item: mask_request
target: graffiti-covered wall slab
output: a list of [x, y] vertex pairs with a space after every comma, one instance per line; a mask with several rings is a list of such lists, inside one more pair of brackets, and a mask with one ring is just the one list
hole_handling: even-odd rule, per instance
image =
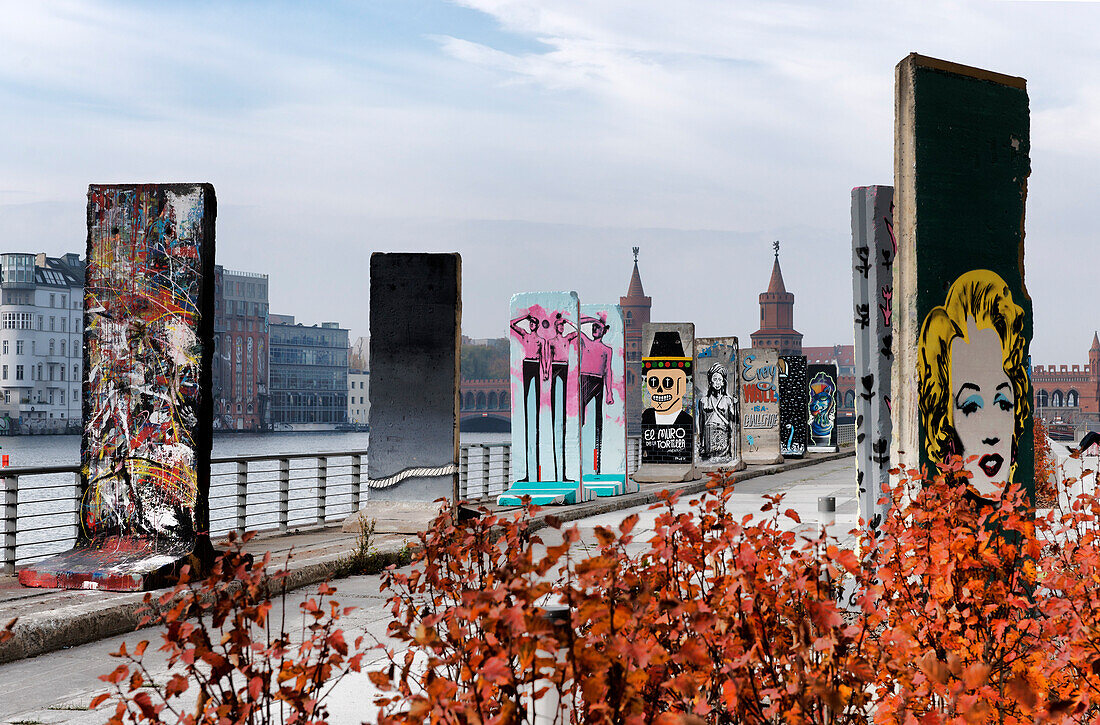
[[894, 282], [893, 451], [904, 451], [899, 463], [905, 468], [941, 462], [955, 454], [965, 458], [972, 489], [983, 498], [997, 498], [1010, 480], [1022, 483], [1033, 498], [1032, 392], [1028, 364], [1033, 322], [1032, 303], [1023, 279], [1025, 198], [1030, 170], [1029, 104], [1025, 80], [911, 54], [897, 66], [895, 194], [898, 253]]
[[696, 358], [694, 374], [697, 468], [703, 471], [714, 470], [739, 470], [744, 467], [740, 449], [741, 443], [739, 389], [737, 374], [738, 337], [721, 337], [717, 338], [699, 338], [695, 340]]
[[642, 369], [643, 373], [641, 427], [641, 465], [634, 478], [641, 482], [674, 482], [694, 479], [695, 432], [693, 383], [694, 329], [693, 323], [647, 323], [643, 325], [642, 346]]
[[836, 420], [838, 404], [838, 366], [834, 363], [829, 364], [811, 364], [807, 366], [808, 402], [805, 414], [808, 428], [810, 452], [838, 452]]
[[780, 434], [781, 452], [784, 458], [800, 458], [805, 455], [808, 445], [807, 439], [808, 429], [806, 413], [809, 402], [808, 398], [807, 365], [805, 355], [784, 355], [779, 358], [778, 376], [780, 420]]
[[856, 446], [859, 518], [867, 528], [876, 529], [884, 517], [887, 507], [882, 486], [889, 485], [891, 422], [891, 369], [893, 358], [892, 318], [893, 308], [893, 264], [897, 251], [893, 228], [893, 186], [869, 186], [852, 189], [853, 292], [856, 306], [855, 310]]
[[769, 464], [782, 462], [780, 439], [778, 373], [778, 355], [775, 349], [754, 347], [739, 351], [739, 381], [741, 392], [742, 457], [748, 464]]
[[580, 311], [579, 341], [580, 345], [580, 429], [582, 448], [581, 465], [584, 488], [599, 496], [617, 495], [634, 490], [634, 485], [627, 477], [624, 316], [620, 305], [581, 304]]
[[19, 579], [24, 585], [133, 590], [159, 585], [181, 562], [209, 556], [207, 499], [212, 419], [210, 384], [214, 305], [214, 223], [216, 204], [213, 187], [207, 184], [172, 184], [164, 185], [94, 185], [89, 187], [87, 260], [84, 308], [84, 355], [81, 528], [75, 549], [21, 570]]
[[580, 390], [580, 315], [578, 295], [574, 292], [519, 293], [512, 297], [510, 308], [512, 438], [512, 487], [497, 500], [501, 505], [518, 505], [524, 495], [530, 495], [536, 505], [574, 503], [585, 498], [581, 485]]
[[368, 501], [413, 501], [430, 502], [440, 498], [456, 499], [458, 492], [458, 396], [461, 335], [461, 259], [459, 254], [373, 253], [370, 259], [370, 422], [372, 434], [368, 441], [367, 467], [369, 480]]

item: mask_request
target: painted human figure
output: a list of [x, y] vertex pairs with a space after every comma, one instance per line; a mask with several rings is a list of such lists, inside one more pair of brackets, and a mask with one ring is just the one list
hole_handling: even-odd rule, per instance
[[699, 415], [704, 434], [700, 437], [700, 459], [705, 461], [732, 457], [735, 423], [737, 412], [733, 399], [727, 392], [727, 369], [721, 362], [714, 362], [708, 374], [708, 391], [698, 402]]
[[[581, 318], [580, 341], [580, 390], [581, 398], [580, 405], [581, 427], [585, 425], [589, 403], [595, 402], [594, 418], [595, 430], [595, 473], [600, 474], [602, 456], [603, 406], [605, 399], [608, 405], [614, 404], [613, 389], [612, 364], [613, 351], [602, 339], [609, 329], [605, 314], [599, 319], [586, 316]], [[578, 336], [576, 331], [566, 336], [570, 340]], [[585, 333], [586, 325], [591, 330], [591, 335]]]
[[[526, 470], [522, 482], [538, 480], [541, 465], [540, 452], [540, 415], [542, 400], [542, 381], [549, 377], [550, 357], [548, 353], [548, 340], [539, 332], [550, 327], [548, 319], [536, 317], [529, 309], [527, 313], [511, 321], [511, 329], [521, 344], [524, 356], [522, 363], [522, 386], [524, 413], [525, 438], [527, 442]], [[530, 454], [533, 449], [534, 469], [531, 468], [532, 458]], [[534, 395], [532, 400], [531, 391], [534, 386]]]
[[[554, 437], [554, 457], [555, 481], [572, 482], [566, 475], [566, 442], [568, 383], [569, 352], [574, 343], [572, 336], [567, 337], [566, 328], [567, 322], [562, 312], [556, 312], [552, 325], [547, 325], [545, 336], [547, 342], [550, 383], [550, 406], [552, 429]], [[557, 422], [559, 415], [561, 420], [560, 437]], [[560, 387], [560, 403], [558, 394]]]
[[1002, 278], [991, 270], [976, 269], [963, 274], [951, 285], [944, 304], [933, 308], [923, 322], [919, 344], [921, 364], [919, 370], [920, 410], [926, 434], [925, 447], [929, 461], [943, 463], [952, 455], [961, 456], [971, 486], [981, 498], [998, 498], [1014, 476], [1019, 446], [1024, 439], [1031, 410], [1023, 309], [1013, 301], [1012, 293]]

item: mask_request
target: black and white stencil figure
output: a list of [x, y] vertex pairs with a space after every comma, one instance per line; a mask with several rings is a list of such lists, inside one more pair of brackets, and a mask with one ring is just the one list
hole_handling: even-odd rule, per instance
[[696, 447], [699, 465], [704, 467], [741, 468], [740, 435], [740, 408], [736, 372], [738, 341], [736, 337], [717, 338], [700, 338], [696, 340], [695, 388], [697, 395], [695, 404], [696, 412]]
[[700, 440], [700, 458], [704, 463], [714, 459], [727, 459], [731, 457], [734, 445], [737, 409], [732, 397], [727, 393], [727, 366], [715, 361], [708, 371], [708, 391], [698, 402], [700, 419], [703, 430]]

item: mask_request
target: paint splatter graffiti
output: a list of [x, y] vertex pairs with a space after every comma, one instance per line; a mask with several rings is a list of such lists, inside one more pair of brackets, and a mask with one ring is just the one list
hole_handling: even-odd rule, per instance
[[530, 494], [535, 504], [572, 503], [581, 500], [581, 458], [579, 409], [580, 383], [580, 325], [579, 298], [575, 292], [519, 293], [511, 300], [511, 382], [514, 485], [497, 500], [503, 505], [517, 505], [524, 494]]
[[600, 496], [616, 495], [627, 492], [634, 487], [627, 477], [626, 436], [624, 319], [621, 308], [617, 305], [581, 304], [579, 334], [580, 348], [580, 418], [582, 449], [582, 478], [585, 488]]
[[836, 364], [812, 364], [807, 367], [808, 391], [808, 403], [805, 412], [809, 432], [810, 442], [809, 451], [814, 452], [834, 452], [838, 450], [836, 424], [838, 379], [838, 369]]
[[808, 405], [808, 392], [805, 355], [786, 355], [780, 356], [778, 372], [781, 452], [784, 458], [799, 458], [805, 455], [807, 448], [807, 425], [805, 412]]
[[30, 585], [130, 589], [146, 587], [185, 557], [207, 554], [209, 459], [211, 440], [210, 359], [212, 348], [215, 196], [210, 185], [150, 185], [142, 186], [92, 186], [89, 190], [87, 267], [85, 289], [85, 371], [83, 407], [81, 529], [75, 550], [39, 563], [21, 573], [20, 581]]
[[737, 378], [737, 358], [739, 346], [737, 337], [701, 338], [696, 340], [696, 364], [694, 368], [694, 387], [696, 391], [696, 449], [699, 467], [704, 470], [739, 470], [745, 466], [741, 460], [740, 391]]
[[766, 464], [782, 462], [779, 432], [778, 357], [776, 349], [755, 347], [739, 351], [739, 381], [741, 388], [741, 422], [744, 441], [742, 456], [747, 463]]

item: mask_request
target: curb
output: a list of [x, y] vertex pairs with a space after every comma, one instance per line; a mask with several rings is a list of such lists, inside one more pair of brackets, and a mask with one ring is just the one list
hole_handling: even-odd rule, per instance
[[[45, 613], [35, 613], [19, 619], [13, 630], [14, 637], [0, 646], [0, 665], [136, 631], [142, 615], [144, 591], [121, 596], [119, 601], [106, 606], [93, 602], [72, 605]], [[537, 530], [548, 526], [548, 519], [553, 518], [563, 523], [588, 517], [658, 502], [663, 491], [688, 495], [705, 491], [709, 483], [709, 477], [697, 480], [666, 485], [647, 484], [650, 490], [612, 497], [601, 498], [567, 507], [544, 507], [532, 518], [531, 529]], [[320, 556], [291, 566], [286, 582], [288, 592], [332, 579], [339, 571], [351, 552], [345, 552]], [[730, 484], [853, 456], [854, 449], [740, 471], [729, 475]], [[398, 554], [405, 545], [396, 541], [378, 548], [380, 555]], [[493, 511], [521, 510], [517, 507], [493, 507]]]

